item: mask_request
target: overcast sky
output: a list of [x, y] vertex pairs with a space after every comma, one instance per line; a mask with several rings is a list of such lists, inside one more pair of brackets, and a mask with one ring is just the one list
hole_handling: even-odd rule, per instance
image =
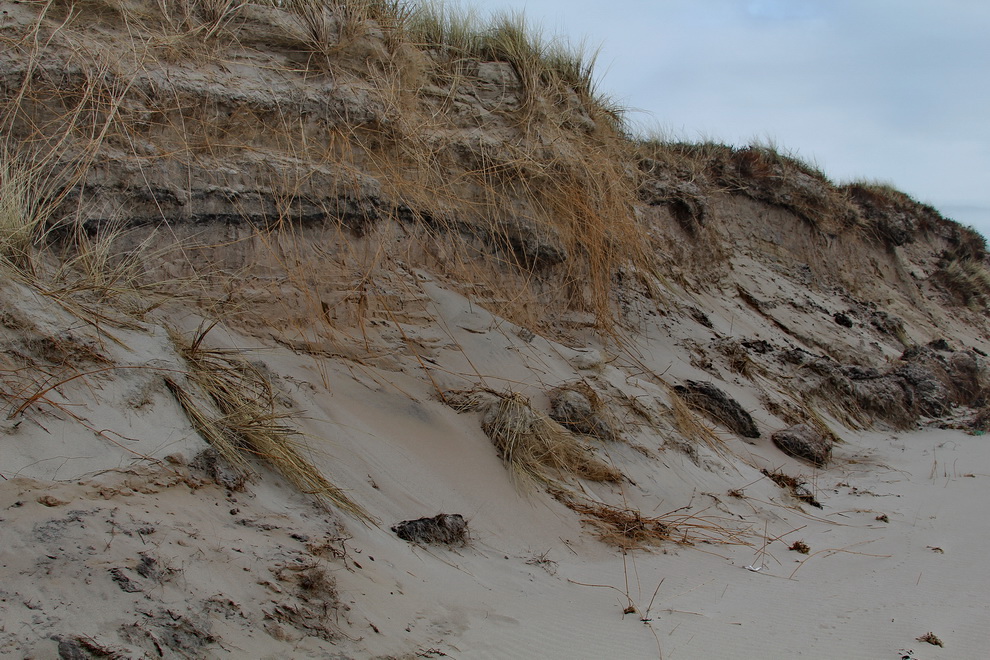
[[782, 149], [820, 166], [837, 184], [856, 179], [880, 180], [940, 209], [943, 214], [990, 235], [990, 0], [494, 0], [473, 4], [484, 9], [524, 10], [527, 18], [547, 31], [602, 46], [598, 67], [601, 89], [635, 111], [629, 117], [636, 125], [659, 127], [675, 137], [693, 140], [709, 138], [740, 145], [770, 138]]

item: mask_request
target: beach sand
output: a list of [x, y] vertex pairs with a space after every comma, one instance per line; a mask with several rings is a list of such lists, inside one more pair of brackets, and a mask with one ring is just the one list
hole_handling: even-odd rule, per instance
[[[226, 488], [192, 460], [206, 447], [163, 382], [163, 375], [184, 368], [161, 325], [75, 331], [78, 344], [92, 341], [116, 368], [76, 367], [93, 373], [52, 387], [5, 421], [0, 453], [0, 564], [2, 568], [0, 650], [5, 657], [145, 657], [764, 658], [978, 658], [986, 653], [990, 579], [981, 568], [988, 531], [983, 511], [990, 483], [990, 442], [959, 430], [843, 431], [829, 467], [818, 469], [781, 453], [767, 438], [772, 419], [755, 413], [763, 437], [749, 442], [711, 423], [714, 445], [677, 437], [663, 411], [670, 394], [642, 365], [675, 380], [704, 377], [672, 345], [702, 330], [684, 324], [662, 340], [646, 331], [636, 337], [636, 359], [592, 340], [577, 348], [523, 332], [424, 274], [422, 290], [430, 299], [430, 322], [378, 325], [369, 345], [384, 364], [297, 351], [219, 326], [206, 338], [212, 348], [232, 348], [270, 375], [312, 462], [368, 512], [374, 523], [322, 508], [263, 466], [242, 489]], [[625, 476], [617, 483], [561, 481], [588, 501], [664, 522], [669, 539], [622, 548], [600, 541], [601, 526], [548, 494], [546, 488], [514, 480], [481, 427], [482, 414], [446, 406], [437, 392], [477, 387], [522, 393], [540, 410], [551, 387], [582, 379], [607, 396], [622, 434], [619, 440], [588, 442]], [[389, 530], [397, 522], [440, 514], [462, 514], [468, 522], [468, 539], [452, 546], [410, 544]], [[7, 287], [5, 297], [22, 314], [58, 333], [73, 317], [23, 288]], [[795, 476], [820, 509], [772, 481], [761, 470]], [[945, 648], [917, 639], [932, 632]], [[746, 385], [738, 379], [737, 398], [746, 401]], [[181, 324], [193, 329], [198, 320], [193, 314]]]

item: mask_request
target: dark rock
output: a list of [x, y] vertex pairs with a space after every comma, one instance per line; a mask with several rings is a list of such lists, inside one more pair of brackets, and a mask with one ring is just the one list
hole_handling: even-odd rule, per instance
[[947, 352], [953, 351], [949, 344], [944, 338], [940, 338], [932, 341], [926, 345], [933, 350]]
[[840, 312], [836, 312], [833, 316], [834, 321], [841, 326], [848, 328], [852, 328], [853, 324], [852, 320], [845, 314]]
[[777, 357], [786, 364], [792, 364], [806, 369], [817, 376], [821, 376], [830, 381], [845, 380], [849, 377], [843, 373], [843, 366], [829, 356], [817, 355], [800, 348], [796, 348], [779, 352]]
[[771, 344], [764, 340], [747, 340], [741, 342], [742, 346], [749, 350], [758, 354], [763, 355], [773, 350]]
[[675, 386], [674, 389], [689, 405], [706, 413], [716, 422], [722, 424], [739, 435], [746, 438], [760, 438], [760, 433], [751, 416], [737, 402], [722, 391], [710, 383], [691, 381], [686, 381], [686, 386]]
[[945, 415], [953, 405], [981, 406], [986, 396], [987, 373], [983, 358], [973, 351], [948, 351], [927, 346], [914, 346], [904, 351], [901, 357], [904, 364], [892, 372], [904, 378], [915, 391], [919, 413], [934, 417]]
[[[920, 415], [935, 418], [944, 416], [956, 405], [979, 407], [985, 403], [987, 391], [987, 373], [983, 359], [974, 351], [950, 351], [947, 343], [937, 341], [934, 346], [911, 346], [901, 354], [901, 364], [884, 372], [876, 368], [856, 365], [835, 365], [829, 369], [821, 369], [825, 364], [821, 360], [799, 363], [824, 379], [818, 381], [818, 386], [840, 400], [850, 399], [851, 407], [901, 427], [910, 427]], [[793, 354], [791, 362], [801, 357]]]
[[550, 394], [551, 409], [550, 417], [571, 431], [608, 441], [614, 441], [617, 436], [614, 426], [603, 412], [600, 398], [586, 385], [579, 383], [572, 386], [567, 386], [553, 390]]
[[901, 354], [900, 359], [906, 362], [915, 359], [924, 354], [928, 347], [918, 345], [914, 345], [909, 347]]
[[985, 405], [987, 394], [987, 384], [988, 376], [985, 362], [976, 351], [967, 350], [953, 352], [948, 359], [948, 370], [957, 403], [964, 405], [979, 407]]
[[461, 514], [439, 514], [434, 517], [400, 522], [391, 528], [400, 538], [412, 543], [442, 545], [465, 544], [467, 540], [467, 522]]
[[[887, 421], [899, 427], [906, 428], [916, 421], [915, 402], [914, 391], [904, 379], [896, 376], [886, 375], [880, 377], [848, 381], [848, 393], [852, 395], [853, 403], [865, 412]], [[847, 390], [842, 389], [840, 393], [845, 394]]]
[[903, 378], [913, 391], [914, 404], [918, 413], [930, 417], [939, 417], [949, 412], [952, 402], [951, 393], [938, 376], [946, 374], [944, 370], [937, 366], [914, 362], [896, 368], [893, 375]]
[[877, 330], [883, 334], [892, 336], [896, 338], [904, 337], [905, 333], [903, 321], [899, 318], [882, 311], [875, 311], [871, 313], [870, 322]]
[[807, 461], [818, 467], [826, 466], [830, 458], [832, 447], [832, 442], [809, 426], [804, 424], [800, 424], [773, 433], [771, 438], [775, 445], [787, 454]]
[[818, 359], [818, 356], [800, 348], [794, 348], [783, 350], [778, 353], [779, 359], [786, 364], [799, 365], [804, 365]]
[[694, 307], [690, 307], [687, 311], [694, 320], [701, 325], [709, 329], [713, 329], [713, 325], [707, 314]]
[[66, 638], [58, 639], [58, 652], [60, 660], [90, 660], [93, 656], [82, 645], [79, 639]]

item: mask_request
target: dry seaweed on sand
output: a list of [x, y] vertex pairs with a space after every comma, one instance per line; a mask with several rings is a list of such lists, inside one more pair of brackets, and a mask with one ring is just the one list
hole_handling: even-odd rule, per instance
[[390, 528], [398, 537], [408, 542], [426, 545], [466, 545], [468, 538], [467, 522], [461, 514], [441, 514], [431, 517], [427, 517], [401, 522]]
[[811, 492], [807, 490], [806, 484], [796, 478], [776, 470], [770, 471], [762, 468], [761, 473], [772, 480], [779, 486], [787, 490], [796, 498], [820, 509], [823, 508], [822, 504], [817, 500]]
[[255, 367], [230, 351], [205, 349], [202, 343], [211, 326], [200, 331], [191, 343], [173, 332], [173, 339], [190, 367], [188, 378], [207, 398], [212, 405], [207, 404], [174, 379], [166, 377], [166, 382], [193, 425], [216, 450], [240, 473], [250, 473], [249, 457], [257, 457], [269, 465], [302, 492], [312, 496], [322, 505], [330, 504], [363, 520], [372, 521], [368, 513], [323, 476], [313, 463], [303, 456], [295, 429], [285, 423], [287, 416], [276, 409], [275, 393], [269, 380]]
[[941, 647], [945, 647], [943, 641], [932, 632], [929, 632], [924, 635], [918, 637], [917, 640]]
[[745, 538], [749, 532], [745, 529], [737, 529], [727, 526], [721, 517], [701, 515], [704, 511], [693, 513], [677, 510], [657, 516], [644, 516], [640, 510], [627, 507], [616, 507], [599, 502], [583, 501], [559, 497], [565, 505], [582, 515], [582, 522], [597, 529], [599, 538], [604, 542], [627, 550], [659, 545], [663, 540], [683, 545], [694, 545], [700, 543], [726, 545], [751, 545]]
[[597, 457], [592, 449], [580, 441], [576, 436], [541, 412], [534, 409], [526, 397], [516, 392], [500, 393], [488, 390], [447, 392], [443, 395], [450, 405], [460, 410], [474, 410], [483, 412], [481, 426], [495, 446], [501, 459], [520, 481], [557, 487], [560, 479], [571, 475], [598, 482], [616, 482], [622, 478], [621, 472]]

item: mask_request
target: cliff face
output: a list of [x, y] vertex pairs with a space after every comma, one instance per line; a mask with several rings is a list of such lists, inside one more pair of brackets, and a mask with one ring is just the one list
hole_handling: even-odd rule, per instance
[[924, 300], [984, 308], [986, 255], [981, 237], [895, 191], [865, 184], [836, 188], [820, 173], [769, 148], [636, 143], [616, 132], [618, 116], [587, 88], [505, 49], [488, 48], [491, 62], [468, 58], [453, 45], [415, 43], [427, 30], [411, 19], [405, 32], [379, 16], [321, 14], [321, 23], [291, 3], [284, 9], [251, 5], [213, 13], [160, 9], [137, 1], [44, 6], [13, 5], [4, 29], [5, 113], [10, 145], [43, 163], [56, 222], [95, 231], [100, 225], [167, 227], [181, 239], [212, 229], [256, 244], [255, 234], [268, 232], [326, 234], [333, 248], [373, 232], [417, 235], [428, 249], [447, 243], [464, 263], [493, 273], [486, 284], [506, 297], [518, 297], [520, 287], [546, 321], [569, 308], [591, 309], [602, 327], [611, 324], [613, 275], [621, 266], [699, 286], [723, 280], [740, 248], [777, 260], [785, 271], [803, 263], [815, 283], [828, 281], [854, 291], [867, 303], [923, 307]]
[[[452, 502], [476, 512], [471, 526], [524, 545], [578, 535], [579, 518], [625, 549], [672, 536], [644, 516], [657, 498], [682, 496], [665, 479], [734, 489], [731, 475], [850, 464], [856, 453], [840, 443], [855, 431], [941, 424], [986, 431], [988, 260], [983, 238], [897, 191], [874, 184], [833, 185], [822, 173], [769, 147], [651, 142], [623, 135], [620, 114], [592, 90], [587, 62], [540, 45], [509, 19], [458, 37], [450, 15], [400, 12], [386, 3], [163, 4], [130, 0], [6, 4], [0, 55], [5, 198], [17, 201], [3, 220], [4, 398], [9, 403], [4, 478], [18, 476], [18, 494], [49, 487], [66, 499], [110, 499], [133, 516], [101, 594], [123, 612], [143, 593], [154, 603], [138, 623], [69, 605], [83, 627], [68, 631], [68, 618], [50, 618], [39, 643], [9, 632], [0, 643], [25, 652], [51, 642], [62, 654], [199, 653], [231, 639], [279, 654], [291, 645], [317, 655], [330, 641], [361, 653], [396, 653], [437, 641], [426, 631], [396, 643], [347, 637], [364, 618], [384, 625], [369, 605], [341, 603], [323, 564], [350, 566], [342, 529], [393, 563], [373, 580], [403, 580], [405, 544], [380, 531], [399, 519], [430, 515]], [[256, 564], [273, 574], [236, 588], [226, 575], [221, 600], [198, 583], [183, 593], [158, 554], [132, 564], [152, 526], [137, 510], [165, 497], [170, 517], [195, 504], [174, 494], [185, 487], [234, 512]], [[547, 511], [519, 527], [513, 514], [529, 506], [502, 469], [518, 437], [578, 445], [546, 465], [534, 449], [514, 469], [532, 483]], [[43, 534], [24, 517], [22, 551], [38, 553], [70, 536], [79, 541], [69, 581], [84, 595], [92, 561], [74, 527], [91, 513], [77, 512]], [[303, 497], [271, 489], [282, 477], [325, 505], [317, 519]], [[176, 562], [215, 552], [191, 532]], [[639, 537], [607, 526], [632, 513]], [[443, 598], [435, 585], [410, 587], [421, 599]], [[188, 525], [229, 525], [210, 510]], [[192, 609], [174, 617], [168, 608], [181, 599]], [[408, 605], [395, 605], [395, 620], [413, 616]], [[348, 589], [375, 589], [346, 574]], [[48, 603], [53, 594], [41, 585], [33, 598]], [[728, 503], [743, 521], [754, 511]], [[300, 569], [278, 553], [297, 553]], [[238, 553], [221, 543], [224, 562]]]

